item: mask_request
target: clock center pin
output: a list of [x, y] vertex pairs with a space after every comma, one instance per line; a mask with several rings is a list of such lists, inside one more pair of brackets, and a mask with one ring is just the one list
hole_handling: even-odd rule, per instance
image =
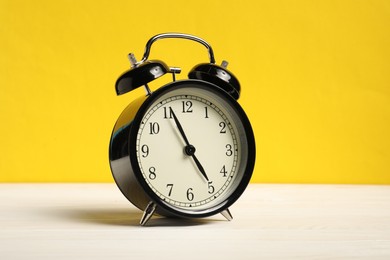
[[193, 156], [196, 150], [196, 148], [192, 145], [187, 145], [184, 149], [185, 154], [189, 156]]

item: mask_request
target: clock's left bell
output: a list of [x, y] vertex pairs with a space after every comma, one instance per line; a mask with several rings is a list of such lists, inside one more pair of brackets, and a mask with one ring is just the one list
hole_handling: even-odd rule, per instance
[[117, 95], [123, 94], [133, 90], [141, 86], [145, 86], [148, 83], [162, 76], [171, 70], [169, 68], [164, 62], [157, 60], [147, 60], [141, 64], [136, 66], [125, 72], [116, 80], [115, 88]]

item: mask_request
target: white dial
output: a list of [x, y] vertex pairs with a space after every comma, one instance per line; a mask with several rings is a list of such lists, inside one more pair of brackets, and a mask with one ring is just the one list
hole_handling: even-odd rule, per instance
[[236, 125], [237, 116], [231, 106], [223, 99], [211, 91], [199, 88], [184, 88], [170, 91], [161, 96], [150, 105], [140, 124], [136, 142], [136, 152], [140, 170], [147, 184], [159, 198], [175, 208], [193, 211], [206, 209], [221, 202], [229, 196], [236, 185], [235, 180], [240, 178], [242, 174], [240, 168], [241, 155], [243, 130], [241, 125]]

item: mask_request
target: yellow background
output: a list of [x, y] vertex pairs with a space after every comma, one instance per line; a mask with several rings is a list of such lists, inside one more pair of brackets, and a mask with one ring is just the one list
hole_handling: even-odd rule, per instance
[[[108, 144], [112, 128], [119, 114], [130, 101], [144, 93], [143, 89], [118, 97], [114, 93], [114, 81], [129, 65], [126, 54], [133, 51], [140, 60], [147, 40], [157, 33], [174, 31], [195, 34], [205, 39], [213, 46], [218, 64], [224, 59], [230, 61], [229, 68], [239, 78], [242, 88], [240, 101], [252, 122], [257, 142], [257, 162], [252, 182], [354, 183], [390, 183], [390, 1], [330, 1], [235, 1], [231, 0], [165, 1], [156, 0], [142, 1], [81, 1], [77, 0], [37, 1], [0, 0], [0, 182], [27, 182], [78, 181], [99, 182], [112, 181], [108, 163]], [[162, 40], [153, 45], [151, 57], [164, 60], [171, 66], [179, 66], [184, 69], [179, 78], [185, 78], [191, 66], [208, 60], [206, 49], [199, 44], [181, 40]], [[152, 83], [153, 89], [164, 82], [160, 81]]]

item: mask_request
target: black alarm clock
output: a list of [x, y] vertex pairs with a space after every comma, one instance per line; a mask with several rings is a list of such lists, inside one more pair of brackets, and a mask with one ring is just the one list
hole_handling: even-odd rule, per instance
[[[233, 218], [228, 208], [242, 195], [251, 178], [255, 162], [255, 140], [250, 122], [244, 111], [237, 101], [240, 94], [240, 84], [236, 77], [226, 69], [227, 65], [225, 61], [220, 65], [215, 64], [214, 54], [210, 45], [202, 39], [193, 35], [177, 33], [164, 33], [153, 37], [147, 42], [143, 59], [137, 62], [133, 54], [129, 55], [132, 68], [120, 76], [115, 84], [116, 94], [121, 95], [142, 86], [146, 89], [146, 95], [140, 97], [129, 104], [118, 118], [113, 130], [109, 147], [109, 160], [112, 173], [118, 187], [129, 201], [144, 212], [140, 224], [144, 226], [154, 213], [167, 217], [200, 218], [220, 213], [229, 221]], [[190, 71], [186, 80], [176, 80], [175, 74], [180, 73], [180, 68], [168, 66], [160, 60], [148, 60], [152, 44], [157, 40], [166, 38], [186, 39], [198, 42], [207, 48], [210, 62], [197, 65]], [[168, 73], [173, 75], [173, 81], [152, 92], [147, 83]]]

